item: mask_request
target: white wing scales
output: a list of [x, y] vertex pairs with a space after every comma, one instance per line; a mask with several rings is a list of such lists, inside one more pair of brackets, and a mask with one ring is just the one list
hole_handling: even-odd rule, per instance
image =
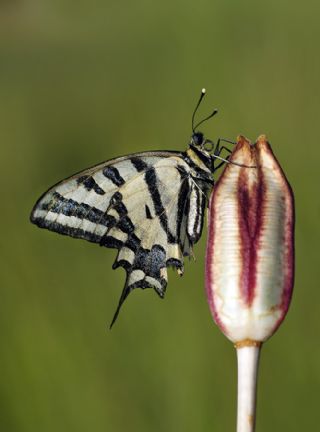
[[204, 209], [206, 200], [207, 187], [202, 185], [202, 190], [192, 177], [192, 168], [184, 159], [182, 153], [170, 152], [148, 152], [109, 161], [82, 172], [54, 186], [39, 199], [31, 215], [31, 221], [40, 227], [77, 238], [81, 238], [98, 243], [103, 246], [119, 249], [113, 268], [124, 267], [127, 273], [126, 283], [113, 322], [117, 316], [121, 305], [132, 289], [152, 287], [163, 298], [167, 283], [167, 266], [174, 266], [182, 275], [183, 271], [183, 256], [191, 255], [192, 245], [199, 239], [202, 230]]

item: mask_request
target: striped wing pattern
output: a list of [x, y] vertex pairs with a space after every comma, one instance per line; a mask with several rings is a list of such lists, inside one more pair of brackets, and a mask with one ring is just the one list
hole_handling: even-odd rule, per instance
[[170, 152], [146, 152], [112, 160], [82, 172], [54, 186], [39, 199], [31, 214], [31, 221], [40, 227], [63, 234], [97, 243], [102, 246], [119, 249], [113, 268], [121, 266], [127, 271], [127, 278], [113, 322], [115, 321], [123, 301], [134, 288], [153, 287], [160, 297], [164, 296], [167, 283], [167, 266], [174, 266], [181, 275], [183, 271], [183, 257], [192, 254], [192, 245], [197, 242], [201, 235], [207, 194], [211, 186], [211, 174], [198, 169], [186, 153]]

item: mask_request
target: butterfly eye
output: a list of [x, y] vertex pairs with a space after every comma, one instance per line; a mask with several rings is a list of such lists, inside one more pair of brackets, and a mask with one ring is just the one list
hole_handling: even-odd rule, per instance
[[204, 147], [204, 148], [207, 152], [211, 152], [212, 151], [214, 147], [214, 143], [212, 141], [208, 140], [206, 140], [203, 147]]

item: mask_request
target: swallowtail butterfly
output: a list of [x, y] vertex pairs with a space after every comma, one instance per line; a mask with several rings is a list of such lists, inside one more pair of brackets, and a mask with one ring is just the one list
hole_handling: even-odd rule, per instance
[[[184, 256], [191, 256], [193, 246], [201, 236], [208, 195], [214, 185], [213, 174], [226, 160], [220, 157], [221, 150], [220, 139], [215, 145], [211, 140], [206, 140], [201, 132], [197, 131], [197, 127], [203, 122], [216, 114], [216, 110], [209, 116], [194, 126], [194, 116], [205, 93], [204, 88], [192, 117], [192, 134], [190, 143], [186, 151], [156, 151], [137, 153], [113, 159], [78, 173], [58, 183], [43, 194], [34, 207], [31, 214], [31, 222], [42, 228], [73, 237], [87, 240], [106, 247], [119, 249], [113, 268], [123, 267], [127, 274], [125, 285], [111, 325], [115, 322], [122, 304], [130, 292], [136, 288], [153, 288], [160, 297], [164, 297], [167, 284], [167, 266], [175, 267], [181, 276], [184, 270]], [[215, 165], [216, 159], [220, 159], [219, 164]]]

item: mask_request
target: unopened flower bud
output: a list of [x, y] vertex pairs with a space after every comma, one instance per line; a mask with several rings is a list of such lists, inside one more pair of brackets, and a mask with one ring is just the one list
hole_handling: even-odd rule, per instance
[[293, 242], [294, 218], [294, 209], [293, 196], [290, 186], [265, 137], [261, 135], [253, 146], [245, 138], [240, 136], [230, 160], [242, 165], [256, 167], [252, 168], [228, 164], [225, 168], [212, 193], [208, 218], [209, 228], [206, 259], [206, 288], [210, 308], [216, 323], [228, 338], [236, 344], [262, 342], [269, 338], [276, 330], [284, 318], [288, 309], [292, 293], [294, 274], [294, 246]]

